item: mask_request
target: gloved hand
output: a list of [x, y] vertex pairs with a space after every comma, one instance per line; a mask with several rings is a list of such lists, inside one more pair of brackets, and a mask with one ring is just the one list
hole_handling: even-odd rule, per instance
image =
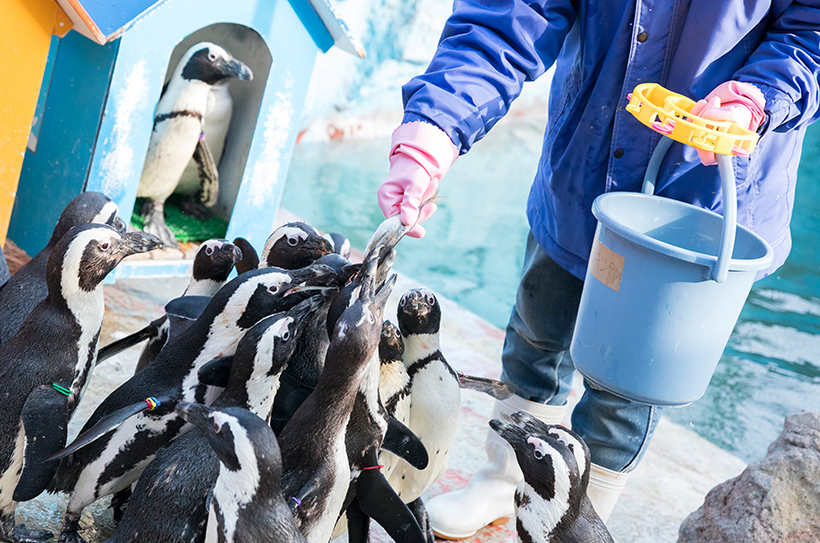
[[391, 149], [389, 157], [390, 169], [385, 180], [377, 191], [378, 203], [386, 218], [399, 214], [403, 224], [411, 225], [419, 221], [406, 235], [418, 238], [425, 236], [425, 229], [419, 224], [431, 216], [437, 210], [434, 202], [427, 205], [419, 212], [420, 204], [434, 195], [440, 181], [458, 157], [458, 150], [447, 134], [433, 124], [422, 122], [411, 122], [400, 125], [393, 133]]
[[[751, 131], [756, 131], [764, 119], [765, 99], [762, 92], [752, 84], [735, 81], [728, 81], [718, 86], [704, 99], [697, 102], [691, 111], [692, 114], [711, 120], [730, 120]], [[697, 150], [703, 165], [713, 165], [717, 163], [714, 153], [701, 150]]]

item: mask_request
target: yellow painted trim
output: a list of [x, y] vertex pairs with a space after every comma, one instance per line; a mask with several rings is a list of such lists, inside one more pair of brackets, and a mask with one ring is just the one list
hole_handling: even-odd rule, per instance
[[4, 0], [3, 15], [0, 19], [0, 65], [0, 142], [0, 243], [4, 243], [6, 237], [28, 139], [48, 56], [49, 47], [58, 7], [54, 0]]
[[74, 26], [72, 21], [59, 4], [57, 6], [52, 33], [62, 39]]

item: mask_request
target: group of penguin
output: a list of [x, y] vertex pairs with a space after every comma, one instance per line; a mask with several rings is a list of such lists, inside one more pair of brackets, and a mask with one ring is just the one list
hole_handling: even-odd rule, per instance
[[[46, 491], [70, 494], [59, 542], [80, 543], [80, 515], [86, 506], [109, 494], [118, 528], [108, 542], [240, 542], [287, 541], [323, 543], [347, 531], [349, 542], [368, 541], [370, 519], [377, 521], [397, 543], [432, 543], [433, 537], [420, 495], [445, 472], [458, 424], [461, 388], [480, 390], [502, 400], [513, 393], [505, 384], [453, 371], [438, 345], [442, 310], [433, 292], [413, 289], [398, 301], [397, 326], [383, 317], [396, 277], [391, 270], [397, 243], [409, 229], [396, 217], [386, 220], [373, 235], [360, 264], [349, 261], [349, 243], [340, 235], [323, 235], [306, 223], [289, 223], [273, 231], [259, 257], [247, 241], [207, 240], [196, 251], [189, 288], [144, 329], [97, 350], [104, 309], [103, 280], [125, 256], [162, 247], [162, 241], [150, 233], [126, 231], [115, 204], [103, 194], [85, 191], [67, 205], [47, 246], [13, 276], [0, 268], [0, 423], [0, 541], [41, 542], [54, 535], [15, 524], [15, 506]], [[525, 475], [517, 500], [519, 538], [523, 541], [576, 541], [555, 536], [594, 516], [584, 490], [588, 479], [589, 451], [575, 434], [520, 414], [509, 421], [492, 421], [491, 426], [513, 445]], [[67, 447], [67, 426], [97, 363], [145, 340], [136, 374], [107, 396]]]

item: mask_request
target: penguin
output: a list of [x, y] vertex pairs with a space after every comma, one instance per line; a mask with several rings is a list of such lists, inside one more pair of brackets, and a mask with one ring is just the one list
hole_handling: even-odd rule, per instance
[[353, 296], [353, 303], [342, 312], [333, 330], [326, 360], [334, 362], [325, 365], [317, 386], [295, 413], [279, 435], [279, 442], [282, 453], [282, 495], [288, 500], [300, 529], [309, 543], [327, 543], [344, 503], [350, 481], [351, 470], [346, 445], [347, 428], [361, 382], [378, 345], [384, 306], [395, 282], [395, 274], [378, 289], [376, 283], [377, 255], [372, 255], [364, 264], [359, 274], [363, 281]]
[[[169, 341], [154, 361], [110, 394], [94, 412], [76, 440], [52, 458], [64, 457], [48, 490], [71, 493], [59, 542], [83, 542], [78, 533], [80, 515], [87, 505], [108, 494], [120, 491], [135, 481], [158, 449], [188, 429], [172, 408], [179, 400], [211, 404], [222, 388], [200, 384], [197, 373], [201, 366], [216, 357], [232, 355], [242, 334], [264, 317], [296, 305], [305, 295], [286, 295], [290, 289], [309, 280], [320, 281], [333, 271], [325, 266], [315, 266], [295, 271], [289, 271], [273, 268], [249, 272], [232, 280], [217, 292], [200, 316], [189, 328]], [[161, 406], [144, 409], [146, 396], [160, 399]]]
[[[209, 239], [199, 245], [193, 260], [192, 275], [182, 297], [191, 296], [210, 298], [226, 283], [235, 263], [243, 257], [238, 247], [224, 239]], [[154, 360], [172, 332], [169, 317], [166, 313], [150, 323], [142, 329], [101, 348], [98, 360], [102, 362], [132, 346], [147, 340], [139, 359], [135, 372], [138, 372]], [[173, 334], [178, 334], [187, 328], [196, 318], [177, 318], [174, 323]], [[208, 301], [200, 300], [200, 304]]]
[[6, 342], [20, 327], [33, 308], [47, 297], [48, 291], [46, 276], [46, 270], [49, 256], [60, 239], [74, 226], [90, 223], [108, 224], [121, 233], [125, 233], [126, 225], [119, 216], [117, 205], [106, 196], [98, 192], [88, 191], [80, 194], [71, 200], [64, 209], [46, 246], [10, 278], [0, 291], [0, 345]]
[[27, 529], [14, 523], [16, 502], [29, 500], [39, 495], [53, 476], [56, 464], [43, 463], [45, 459], [65, 445], [67, 425], [83, 394], [96, 359], [98, 339], [105, 307], [102, 280], [126, 256], [155, 249], [163, 245], [158, 238], [141, 232], [121, 234], [106, 224], [86, 224], [70, 228], [51, 248], [45, 271], [48, 293], [46, 299], [36, 305], [15, 335], [0, 347], [0, 397], [4, 398], [0, 414], [0, 541], [39, 541], [52, 536], [49, 532]]
[[205, 435], [219, 460], [220, 466], [210, 505], [205, 543], [305, 543], [305, 538], [298, 529], [280, 488], [282, 465], [279, 445], [269, 425], [255, 414], [241, 408], [212, 409], [198, 404], [184, 403], [176, 407], [181, 416]]
[[289, 222], [275, 229], [267, 239], [260, 258], [259, 267], [278, 267], [286, 269], [297, 269], [309, 265], [320, 258], [333, 252], [330, 242], [323, 237], [315, 227], [303, 222]]
[[147, 199], [143, 210], [145, 217], [144, 231], [155, 234], [171, 247], [177, 247], [176, 239], [164, 221], [164, 203], [177, 187], [186, 166], [193, 156], [202, 169], [205, 181], [200, 189], [200, 198], [207, 207], [215, 205], [218, 189], [218, 182], [215, 163], [203, 136], [203, 118], [206, 111], [209, 92], [214, 84], [233, 78], [252, 80], [252, 72], [246, 65], [232, 57], [227, 51], [213, 43], [201, 42], [188, 49], [177, 65], [157, 105], [151, 137], [137, 193], [138, 197]]
[[427, 449], [430, 461], [424, 470], [418, 470], [399, 458], [388, 477], [391, 485], [414, 513], [429, 539], [432, 534], [420, 495], [446, 471], [449, 451], [455, 439], [460, 413], [460, 395], [459, 376], [446, 361], [440, 350], [439, 335], [441, 319], [441, 310], [438, 300], [432, 292], [426, 289], [415, 289], [406, 293], [400, 298], [397, 315], [404, 346], [403, 360], [410, 380], [410, 406], [407, 426], [415, 433]]
[[348, 238], [342, 234], [334, 232], [323, 234], [323, 236], [330, 244], [333, 252], [341, 256], [346, 259], [349, 259], [352, 249], [351, 244]]
[[[233, 110], [233, 100], [230, 93], [229, 80], [223, 80], [212, 85], [208, 93], [205, 111], [202, 122], [202, 131], [213, 158], [214, 165], [218, 166], [223, 153], [224, 148]], [[199, 190], [201, 185], [199, 166], [195, 160], [191, 159], [185, 169], [174, 192], [183, 195], [180, 205], [183, 212], [204, 220], [210, 215], [193, 198]]]
[[581, 438], [563, 426], [546, 424], [522, 411], [511, 415], [512, 422], [495, 419], [490, 421], [491, 428], [511, 445], [524, 476], [515, 493], [516, 515], [516, 529], [519, 541], [526, 542], [598, 543], [613, 543], [613, 539], [586, 494], [589, 478], [590, 456], [588, 448]]
[[[203, 540], [208, 516], [207, 499], [219, 473], [219, 462], [206, 437], [199, 432], [187, 432], [160, 450], [139, 478], [124, 516], [115, 533], [107, 543], [118, 543], [144, 541], [189, 543]], [[269, 418], [281, 371], [292, 354], [305, 320], [319, 305], [318, 296], [314, 296], [290, 310], [264, 318], [252, 327], [240, 340], [229, 368], [230, 373], [225, 389], [211, 406], [216, 409], [239, 407], [247, 409], [265, 421]], [[205, 364], [200, 371], [200, 380], [220, 359]], [[164, 511], [162, 516], [156, 516], [156, 510]], [[287, 508], [287, 516], [292, 518]]]
[[[390, 321], [386, 319], [383, 323], [379, 347], [380, 374], [379, 379], [379, 397], [388, 414], [404, 425], [409, 425], [410, 405], [410, 379], [403, 361], [404, 345], [400, 330]], [[398, 456], [384, 451], [379, 455], [379, 463], [384, 466], [382, 473], [388, 478], [397, 464]]]
[[0, 244], [0, 290], [7, 283], [11, 276], [10, 270], [5, 255], [2, 244]]

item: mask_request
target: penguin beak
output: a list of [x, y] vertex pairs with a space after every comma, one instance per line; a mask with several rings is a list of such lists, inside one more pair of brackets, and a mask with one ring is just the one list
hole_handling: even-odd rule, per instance
[[225, 242], [220, 246], [219, 251], [219, 255], [221, 258], [231, 262], [231, 264], [234, 264], [242, 259], [243, 255], [242, 250], [234, 244], [229, 242]]
[[156, 236], [147, 233], [136, 231], [138, 232], [127, 232], [121, 235], [117, 251], [123, 257], [138, 253], [148, 252], [164, 246], [164, 243]]
[[189, 402], [181, 402], [175, 408], [177, 412], [183, 419], [197, 427], [207, 435], [213, 430], [209, 420], [211, 409], [201, 404]]
[[528, 433], [522, 428], [512, 423], [498, 419], [493, 419], [489, 421], [490, 427], [501, 437], [511, 445], [513, 449], [517, 451], [522, 450], [522, 446], [525, 444]]
[[253, 79], [253, 72], [249, 67], [240, 61], [235, 59], [233, 59], [226, 63], [226, 67], [225, 74], [229, 77], [250, 81]]

